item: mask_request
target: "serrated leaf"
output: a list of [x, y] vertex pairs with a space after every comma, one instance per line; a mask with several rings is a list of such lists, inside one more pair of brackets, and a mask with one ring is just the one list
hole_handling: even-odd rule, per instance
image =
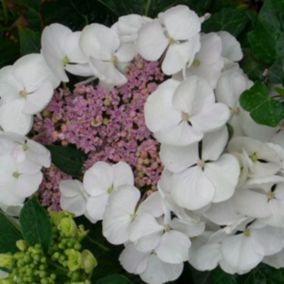
[[51, 242], [52, 234], [52, 229], [49, 217], [47, 213], [43, 207], [39, 203], [36, 197], [32, 197], [31, 199], [26, 202], [20, 214], [20, 222], [24, 239], [31, 245], [40, 244], [46, 253], [49, 248]]
[[86, 155], [81, 151], [75, 148], [70, 146], [65, 146], [49, 145], [46, 147], [50, 150], [51, 154], [52, 161], [59, 169], [68, 174], [74, 177], [78, 177], [82, 176], [83, 165], [86, 159]]
[[248, 90], [243, 93], [240, 98], [240, 103], [243, 108], [250, 113], [251, 117], [258, 123], [273, 127], [276, 127], [284, 118], [284, 105], [270, 96], [267, 87], [263, 83], [257, 82]]
[[0, 253], [15, 252], [17, 251], [16, 245], [16, 241], [23, 238], [23, 237], [19, 229], [11, 218], [6, 216], [1, 212], [0, 213]]
[[19, 33], [20, 47], [20, 51], [22, 56], [31, 53], [36, 53], [40, 52], [40, 33], [34, 31], [28, 28], [19, 28]]
[[94, 282], [94, 284], [132, 284], [132, 282], [126, 277], [122, 275], [118, 274], [114, 274], [102, 278]]
[[249, 19], [246, 14], [242, 11], [235, 8], [225, 8], [214, 14], [207, 20], [203, 23], [202, 28], [203, 31], [208, 33], [209, 32], [216, 32], [222, 30], [228, 31], [230, 33], [237, 37], [245, 28], [249, 21]]

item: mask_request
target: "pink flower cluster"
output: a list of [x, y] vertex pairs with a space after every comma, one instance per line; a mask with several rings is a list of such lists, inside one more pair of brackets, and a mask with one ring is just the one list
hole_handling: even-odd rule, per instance
[[53, 165], [49, 168], [43, 170], [44, 176], [43, 180], [41, 184], [37, 193], [42, 204], [42, 205], [46, 207], [52, 211], [59, 211], [61, 210], [60, 205], [60, 199], [59, 184], [61, 180], [71, 179], [72, 178], [68, 175], [64, 173], [54, 166]]
[[134, 170], [136, 187], [154, 190], [162, 170], [159, 154], [159, 144], [152, 136], [145, 124], [144, 113], [144, 105], [147, 98], [165, 78], [159, 67], [159, 62], [147, 62], [138, 56], [128, 68], [128, 82], [124, 86], [107, 90], [100, 86], [87, 85], [78, 85], [73, 92], [61, 89], [55, 93], [54, 98], [40, 116], [36, 118], [34, 124], [35, 140], [45, 144], [60, 143], [64, 145], [73, 144], [89, 155], [84, 168], [87, 169], [99, 160], [113, 163], [124, 161], [130, 164]]

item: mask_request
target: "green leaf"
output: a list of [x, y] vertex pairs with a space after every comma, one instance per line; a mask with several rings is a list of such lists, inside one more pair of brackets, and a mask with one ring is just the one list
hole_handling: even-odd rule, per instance
[[6, 216], [1, 212], [0, 213], [0, 253], [15, 252], [17, 251], [16, 245], [16, 241], [23, 238], [23, 237], [20, 231], [17, 227], [15, 223], [11, 218]]
[[284, 59], [281, 59], [281, 58], [274, 62], [274, 63], [269, 69], [268, 74], [269, 82], [272, 84], [284, 84]]
[[118, 274], [114, 274], [102, 278], [94, 282], [94, 284], [132, 284], [132, 282], [126, 277], [122, 275]]
[[210, 279], [210, 283], [213, 284], [238, 284], [236, 275], [234, 275], [228, 274], [223, 271], [222, 271], [219, 267], [211, 272]]
[[261, 62], [270, 65], [275, 61], [277, 56], [276, 49], [276, 45], [275, 40], [272, 35], [262, 22], [258, 21], [256, 25], [254, 30], [249, 33], [248, 34], [248, 40], [253, 56]]
[[31, 53], [36, 53], [40, 52], [40, 33], [39, 33], [27, 28], [19, 28], [19, 33], [20, 47], [20, 51], [22, 56]]
[[270, 96], [267, 87], [262, 83], [258, 82], [248, 90], [243, 93], [240, 98], [240, 104], [245, 110], [249, 111], [251, 116], [257, 123], [262, 124], [273, 127], [276, 127], [281, 121], [284, 117], [284, 105]]
[[70, 146], [66, 146], [48, 145], [47, 147], [50, 151], [51, 153], [52, 161], [59, 169], [68, 174], [74, 177], [78, 177], [82, 176], [83, 165], [86, 159], [86, 156], [82, 151]]
[[52, 234], [52, 229], [49, 217], [47, 213], [44, 209], [39, 203], [36, 197], [32, 197], [31, 199], [27, 201], [21, 211], [20, 218], [20, 222], [24, 238], [30, 245], [40, 244], [45, 251], [47, 252], [49, 248], [51, 240]]
[[203, 23], [202, 28], [204, 32], [213, 32], [223, 30], [230, 32], [232, 34], [237, 37], [246, 27], [249, 21], [249, 19], [246, 14], [246, 13], [242, 11], [235, 8], [225, 8], [214, 14], [207, 20]]

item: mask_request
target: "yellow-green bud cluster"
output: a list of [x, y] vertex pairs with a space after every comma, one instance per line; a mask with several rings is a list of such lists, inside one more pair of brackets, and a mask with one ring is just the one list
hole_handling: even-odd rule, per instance
[[4, 254], [0, 255], [0, 263], [1, 267], [6, 268], [10, 273], [8, 277], [4, 279], [0, 280], [0, 284], [28, 284], [32, 283], [47, 284], [55, 284], [56, 276], [54, 273], [48, 273], [48, 264], [47, 259], [40, 245], [29, 246], [22, 240], [17, 242], [17, 247], [21, 250], [13, 254]]
[[50, 217], [52, 228], [52, 242], [48, 252], [45, 255], [40, 245], [30, 246], [23, 240], [17, 241], [16, 245], [19, 251], [14, 254], [0, 254], [0, 268], [3, 268], [10, 273], [7, 278], [0, 280], [0, 284], [27, 284], [25, 283], [52, 284], [58, 283], [67, 284], [88, 284], [93, 271], [97, 264], [96, 260], [92, 253], [88, 250], [83, 250], [81, 243], [87, 232], [82, 225], [77, 226], [71, 214], [66, 212], [51, 212]]

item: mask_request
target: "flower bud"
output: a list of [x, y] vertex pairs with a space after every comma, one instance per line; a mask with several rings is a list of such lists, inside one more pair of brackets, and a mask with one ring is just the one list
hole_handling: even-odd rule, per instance
[[82, 259], [81, 266], [87, 274], [90, 274], [97, 265], [97, 261], [93, 254], [88, 250], [83, 250], [82, 254], [81, 252]]
[[5, 268], [9, 270], [13, 267], [14, 261], [13, 256], [11, 254], [7, 253], [8, 254], [0, 254], [0, 266], [1, 268]]
[[18, 240], [16, 243], [16, 247], [21, 251], [26, 251], [28, 247], [28, 245], [26, 241], [24, 240]]
[[63, 217], [65, 218], [61, 219], [58, 225], [58, 228], [63, 235], [69, 237], [74, 237], [76, 234], [77, 230], [77, 226], [73, 219], [70, 217]]
[[69, 249], [65, 251], [68, 258], [67, 263], [67, 265], [69, 269], [69, 271], [75, 271], [79, 269], [80, 269], [82, 260], [81, 253], [73, 249]]

